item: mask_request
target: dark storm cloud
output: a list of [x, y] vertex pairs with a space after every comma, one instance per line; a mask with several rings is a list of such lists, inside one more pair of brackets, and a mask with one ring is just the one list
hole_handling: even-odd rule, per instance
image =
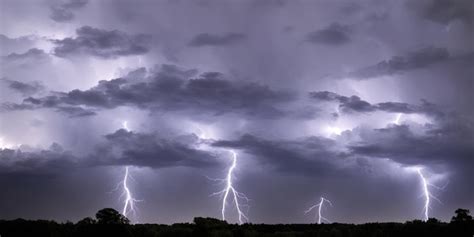
[[332, 23], [332, 24], [322, 29], [312, 32], [308, 33], [306, 37], [306, 41], [317, 44], [332, 45], [337, 46], [345, 44], [351, 41], [350, 30], [350, 26], [342, 25], [338, 23]]
[[27, 151], [23, 151], [24, 148], [16, 149], [0, 149], [0, 174], [9, 174], [18, 173], [30, 175], [41, 174], [58, 174], [62, 172], [67, 172], [72, 169], [102, 166], [131, 165], [131, 166], [155, 168], [178, 167], [209, 168], [217, 165], [216, 154], [195, 148], [199, 143], [199, 139], [194, 135], [186, 137], [177, 137], [169, 139], [165, 139], [159, 136], [155, 133], [136, 133], [120, 129], [113, 133], [104, 136], [104, 141], [91, 150], [88, 155], [79, 157], [64, 149], [58, 143], [53, 143], [48, 149], [38, 150], [34, 150], [26, 148]]
[[104, 30], [95, 28], [88, 26], [84, 26], [76, 30], [76, 38], [67, 38], [60, 40], [51, 40], [56, 46], [54, 49], [54, 54], [59, 57], [67, 57], [72, 55], [83, 54], [90, 55], [102, 58], [114, 58], [123, 56], [140, 55], [147, 53], [150, 49], [150, 42], [151, 36], [144, 34], [136, 34], [132, 35], [118, 30]]
[[309, 94], [310, 98], [311, 98], [322, 101], [335, 101], [340, 103], [339, 107], [343, 109], [343, 111], [348, 112], [354, 111], [357, 112], [371, 112], [376, 110], [375, 106], [374, 106], [369, 103], [365, 101], [360, 99], [358, 96], [354, 96], [348, 97], [339, 95], [339, 94], [327, 91], [322, 91], [320, 92], [310, 92]]
[[71, 154], [72, 153], [65, 151], [59, 144], [53, 143], [49, 149], [36, 151], [25, 151], [9, 149], [0, 149], [0, 174], [13, 174], [36, 175], [45, 175], [62, 173], [77, 167], [78, 165], [76, 157]]
[[52, 5], [50, 8], [51, 12], [50, 18], [55, 21], [58, 22], [67, 22], [73, 20], [75, 16], [74, 11], [84, 7], [88, 2], [88, 0], [64, 0]]
[[421, 101], [421, 105], [414, 105], [406, 103], [396, 102], [385, 102], [374, 104], [368, 102], [363, 100], [357, 96], [350, 96], [350, 97], [339, 95], [339, 94], [327, 91], [322, 91], [318, 92], [310, 92], [309, 94], [310, 98], [320, 101], [335, 102], [339, 102], [339, 108], [344, 112], [350, 113], [353, 112], [370, 112], [381, 111], [395, 113], [400, 113], [409, 114], [416, 113], [425, 114], [437, 117], [443, 116], [443, 112], [434, 104], [427, 102], [429, 101], [423, 100]]
[[66, 114], [70, 117], [72, 118], [79, 117], [83, 117], [96, 115], [96, 112], [92, 111], [93, 110], [85, 109], [80, 107], [74, 106], [60, 106], [56, 108], [56, 111], [62, 113]]
[[216, 165], [216, 158], [213, 154], [193, 147], [197, 145], [198, 138], [190, 139], [181, 138], [169, 139], [164, 139], [153, 133], [139, 133], [131, 132], [121, 129], [114, 133], [106, 135], [106, 143], [99, 145], [90, 160], [95, 163], [98, 162], [103, 165], [131, 165], [135, 166], [156, 168], [169, 167], [187, 167], [204, 168]]
[[8, 85], [8, 89], [9, 88], [20, 93], [25, 96], [31, 95], [43, 90], [45, 88], [44, 87], [41, 83], [37, 82], [26, 83], [18, 81], [5, 79], [1, 79], [2, 82]]
[[384, 60], [374, 65], [363, 68], [350, 73], [348, 76], [358, 79], [368, 79], [380, 76], [390, 75], [397, 74], [412, 70], [425, 68], [434, 64], [446, 61], [450, 58], [449, 52], [444, 48], [431, 47], [427, 47], [414, 51], [410, 52], [403, 56], [395, 56], [388, 60]]
[[474, 123], [469, 120], [452, 117], [444, 121], [439, 125], [430, 126], [425, 134], [415, 134], [408, 125], [395, 126], [391, 126], [387, 128], [375, 129], [368, 131], [355, 131], [363, 140], [349, 146], [353, 155], [361, 155], [376, 158], [389, 158], [399, 163], [413, 165], [421, 164], [425, 165], [448, 164], [467, 164], [474, 165], [474, 149], [472, 145], [474, 142]]
[[228, 33], [221, 35], [215, 35], [207, 33], [202, 33], [197, 35], [190, 41], [188, 45], [192, 47], [214, 46], [219, 46], [232, 45], [242, 41], [246, 39], [246, 35], [239, 33]]
[[36, 62], [36, 63], [40, 62], [44, 62], [48, 60], [49, 59], [49, 55], [42, 50], [37, 48], [33, 48], [23, 53], [12, 53], [5, 56], [2, 59], [8, 63], [24, 64], [27, 63]]
[[215, 72], [204, 73], [197, 77], [191, 77], [196, 73], [195, 70], [181, 70], [175, 66], [165, 65], [148, 77], [143, 79], [120, 78], [108, 81], [100, 81], [97, 86], [85, 91], [75, 90], [65, 93], [56, 93], [52, 95], [40, 98], [26, 98], [22, 104], [3, 104], [8, 109], [58, 108], [64, 106], [85, 106], [90, 108], [103, 109], [115, 108], [119, 106], [133, 106], [154, 111], [198, 111], [218, 115], [226, 113], [242, 113], [246, 115], [268, 118], [281, 116], [285, 115], [276, 106], [283, 103], [292, 101], [294, 97], [290, 92], [273, 90], [267, 86], [255, 83], [242, 83], [235, 81], [226, 80], [222, 74]]
[[331, 149], [336, 143], [332, 140], [320, 137], [312, 137], [296, 140], [270, 140], [261, 138], [246, 134], [241, 137], [237, 140], [227, 140], [215, 141], [212, 145], [216, 147], [224, 147], [242, 150], [251, 155], [259, 162], [263, 164], [274, 168], [278, 171], [309, 175], [318, 175], [325, 174], [332, 171], [336, 168], [335, 164], [346, 156], [344, 153]]
[[470, 26], [472, 26], [474, 22], [474, 3], [470, 0], [423, 0], [419, 1], [410, 1], [408, 5], [409, 8], [414, 10], [423, 17], [430, 20], [434, 22], [446, 24], [456, 20], [460, 20]]
[[76, 117], [80, 117], [91, 116], [97, 114], [92, 109], [88, 108], [84, 108], [80, 106], [76, 106], [72, 105], [62, 104], [58, 101], [58, 96], [56, 92], [56, 95], [47, 96], [40, 99], [36, 99], [32, 97], [27, 97], [29, 98], [24, 99], [22, 104], [8, 103], [1, 104], [0, 111], [6, 112], [4, 111], [27, 110], [32, 110], [40, 108], [51, 108], [60, 113], [63, 113], [67, 115], [72, 118]]

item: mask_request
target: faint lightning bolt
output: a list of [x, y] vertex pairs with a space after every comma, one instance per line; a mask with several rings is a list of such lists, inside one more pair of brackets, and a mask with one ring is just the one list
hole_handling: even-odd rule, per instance
[[394, 123], [397, 125], [400, 125], [400, 121], [402, 114], [403, 113], [398, 113], [395, 120], [394, 119]]
[[225, 189], [221, 191], [211, 194], [211, 196], [218, 195], [223, 195], [222, 202], [222, 206], [221, 210], [222, 220], [226, 220], [226, 209], [229, 197], [234, 204], [237, 211], [238, 215], [239, 224], [243, 224], [246, 221], [248, 221], [248, 217], [244, 213], [242, 210], [242, 207], [247, 205], [240, 204], [240, 200], [250, 201], [244, 194], [239, 192], [234, 188], [232, 180], [233, 178], [233, 172], [237, 165], [237, 154], [234, 150], [229, 150], [232, 156], [232, 161], [231, 165], [228, 170], [226, 178], [222, 181], [225, 181], [226, 185]]
[[429, 218], [429, 211], [431, 208], [430, 206], [431, 198], [441, 203], [441, 201], [430, 192], [429, 187], [434, 187], [438, 189], [442, 189], [428, 182], [422, 172], [422, 168], [416, 168], [416, 170], [422, 182], [423, 196], [424, 194], [425, 199], [425, 203], [423, 208], [424, 214], [424, 219], [426, 222]]
[[305, 212], [305, 214], [309, 213], [311, 211], [317, 207], [318, 207], [317, 218], [318, 222], [316, 223], [321, 224], [323, 220], [324, 221], [330, 222], [329, 220], [322, 216], [321, 211], [322, 213], [322, 208], [325, 202], [326, 202], [332, 206], [333, 206], [331, 202], [323, 197], [322, 196], [319, 203], [312, 206], [308, 209]]
[[126, 131], [130, 131], [130, 130], [128, 126], [128, 121], [123, 121], [122, 124], [122, 128], [126, 130]]

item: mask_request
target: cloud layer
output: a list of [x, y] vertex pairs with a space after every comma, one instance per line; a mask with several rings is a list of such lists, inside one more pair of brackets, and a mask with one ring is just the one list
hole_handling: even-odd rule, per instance
[[59, 40], [53, 40], [53, 42], [56, 46], [54, 49], [54, 54], [59, 57], [66, 57], [78, 54], [84, 54], [104, 58], [110, 58], [133, 55], [139, 55], [147, 53], [149, 50], [149, 45], [150, 36], [145, 34], [130, 35], [124, 32], [116, 30], [109, 31], [95, 28], [88, 26], [84, 26], [76, 30], [76, 38], [67, 38]]

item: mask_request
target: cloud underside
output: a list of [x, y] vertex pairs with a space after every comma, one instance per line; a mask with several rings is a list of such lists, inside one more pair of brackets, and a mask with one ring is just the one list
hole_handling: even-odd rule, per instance
[[199, 139], [193, 134], [186, 136], [173, 139], [167, 139], [159, 137], [156, 133], [136, 133], [120, 129], [113, 133], [105, 135], [101, 143], [96, 145], [89, 153], [83, 156], [77, 156], [64, 149], [58, 144], [54, 143], [49, 149], [43, 150], [22, 151], [22, 149], [0, 149], [0, 172], [5, 173], [58, 174], [75, 169], [102, 166], [115, 166], [128, 165], [140, 167], [158, 168], [177, 167], [211, 168], [218, 163], [214, 152], [197, 149]]
[[53, 21], [60, 22], [68, 22], [72, 21], [75, 17], [74, 11], [76, 11], [86, 6], [88, 2], [88, 0], [67, 0], [51, 5], [50, 9], [51, 11], [50, 17]]
[[133, 35], [117, 30], [104, 30], [88, 26], [84, 26], [76, 30], [76, 37], [70, 37], [59, 40], [51, 40], [55, 45], [54, 54], [59, 57], [72, 57], [78, 55], [89, 55], [107, 59], [135, 55], [142, 55], [150, 51], [150, 42], [151, 36], [144, 34], [137, 34]]
[[3, 106], [10, 110], [23, 110], [43, 108], [52, 108], [70, 115], [91, 115], [95, 114], [94, 110], [115, 108], [121, 106], [131, 106], [152, 111], [199, 111], [214, 115], [230, 113], [238, 113], [258, 117], [269, 118], [283, 116], [283, 112], [276, 107], [281, 104], [293, 101], [294, 97], [291, 92], [273, 90], [267, 86], [256, 83], [242, 83], [224, 79], [222, 74], [214, 72], [206, 73], [196, 76], [196, 70], [183, 70], [171, 65], [163, 65], [159, 70], [145, 77], [146, 69], [140, 69], [131, 73], [128, 77], [115, 79], [108, 81], [100, 81], [97, 86], [88, 90], [74, 90], [66, 93], [62, 92], [39, 98], [29, 97], [21, 104], [7, 104]]
[[214, 46], [222, 46], [233, 45], [243, 41], [247, 38], [246, 37], [245, 35], [241, 33], [228, 33], [221, 35], [217, 35], [206, 33], [202, 33], [197, 35], [190, 41], [188, 45], [192, 47]]
[[349, 43], [351, 41], [350, 26], [342, 25], [337, 23], [333, 23], [325, 28], [312, 32], [308, 33], [306, 37], [307, 41], [314, 44], [319, 44], [333, 46], [338, 46]]
[[395, 56], [388, 60], [382, 61], [374, 65], [359, 69], [348, 74], [347, 76], [357, 79], [368, 79], [388, 75], [399, 74], [403, 72], [412, 70], [425, 68], [435, 64], [448, 61], [450, 58], [449, 52], [444, 48], [430, 47], [426, 47], [410, 52], [405, 55], [401, 56]]
[[[313, 136], [294, 140], [280, 139], [271, 139], [260, 137], [250, 134], [246, 134], [234, 140], [203, 140], [193, 134], [171, 138], [162, 138], [156, 132], [142, 133], [131, 132], [121, 129], [111, 134], [105, 135], [102, 142], [92, 149], [90, 153], [82, 157], [77, 157], [66, 151], [60, 145], [54, 144], [48, 150], [24, 152], [17, 150], [3, 149], [0, 153], [0, 164], [2, 172], [10, 172], [55, 173], [65, 169], [74, 169], [88, 167], [116, 165], [129, 165], [154, 168], [175, 167], [191, 167], [201, 169], [211, 168], [217, 165], [222, 149], [233, 149], [257, 162], [278, 172], [290, 173], [302, 175], [321, 175], [338, 172], [345, 169], [349, 172], [353, 172], [357, 167], [358, 158], [376, 159], [389, 159], [398, 164], [406, 166], [424, 165], [424, 166], [473, 164], [474, 150], [472, 146], [474, 139], [474, 125], [471, 121], [456, 117], [449, 117], [436, 126], [431, 125], [421, 134], [413, 132], [408, 125], [392, 125], [379, 129], [372, 129], [360, 127], [345, 131], [343, 135], [348, 142], [345, 146], [341, 147], [336, 139]], [[202, 144], [209, 144], [210, 148], [201, 148]], [[346, 165], [354, 162], [354, 167]]]
[[437, 0], [423, 0], [421, 1], [410, 2], [409, 7], [414, 11], [424, 18], [440, 24], [448, 24], [457, 20], [458, 20], [470, 26], [474, 23], [474, 15], [472, 12], [473, 6], [472, 1], [468, 0], [455, 0], [451, 1]]
[[[173, 65], [163, 65], [149, 70], [141, 68], [131, 72], [125, 76], [107, 81], [100, 81], [98, 85], [87, 90], [74, 90], [67, 92], [52, 92], [48, 95], [43, 97], [29, 97], [24, 99], [21, 104], [8, 102], [2, 104], [2, 111], [23, 110], [52, 109], [72, 117], [79, 117], [95, 115], [100, 111], [124, 106], [133, 107], [153, 112], [166, 111], [193, 113], [197, 111], [212, 116], [219, 116], [227, 114], [236, 114], [248, 118], [276, 119], [280, 118], [307, 119], [313, 119], [318, 116], [322, 116], [321, 107], [326, 102], [338, 103], [340, 111], [344, 113], [367, 113], [380, 111], [390, 113], [423, 114], [436, 118], [441, 117], [445, 114], [438, 106], [423, 99], [419, 105], [400, 102], [393, 102], [389, 101], [375, 104], [370, 103], [357, 96], [345, 96], [332, 92], [326, 91], [300, 92], [289, 90], [276, 90], [265, 84], [249, 82], [242, 82], [228, 78], [224, 74], [217, 72], [207, 72], [198, 74], [197, 70], [180, 68]], [[40, 85], [28, 85], [24, 83], [3, 80], [10, 83], [10, 88], [26, 95], [31, 94], [41, 89]]]
[[424, 114], [429, 115], [436, 118], [443, 116], [443, 112], [434, 104], [428, 102], [423, 99], [421, 105], [415, 105], [407, 103], [397, 102], [385, 102], [374, 104], [372, 104], [364, 100], [357, 96], [343, 96], [336, 93], [331, 92], [327, 91], [320, 91], [318, 92], [309, 92], [309, 97], [317, 101], [335, 102], [339, 104], [339, 108], [342, 112], [349, 113], [364, 113], [380, 111], [385, 112], [393, 113], [414, 114]]

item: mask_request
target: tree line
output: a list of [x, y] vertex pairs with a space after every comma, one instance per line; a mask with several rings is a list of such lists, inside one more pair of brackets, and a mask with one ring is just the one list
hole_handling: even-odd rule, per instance
[[169, 225], [157, 224], [131, 224], [127, 218], [112, 208], [105, 208], [98, 211], [94, 218], [87, 217], [75, 223], [70, 222], [60, 223], [44, 220], [26, 220], [22, 219], [10, 220], [0, 220], [0, 237], [32, 236], [36, 237], [43, 236], [59, 237], [66, 236], [78, 237], [87, 236], [141, 237], [164, 237], [171, 236], [186, 237], [190, 236], [233, 237], [284, 237], [288, 236], [301, 237], [311, 236], [318, 237], [376, 237], [423, 236], [436, 237], [440, 236], [453, 237], [474, 237], [474, 221], [468, 209], [457, 209], [454, 215], [449, 223], [442, 222], [434, 218], [430, 218], [426, 221], [416, 220], [403, 223], [387, 223], [347, 224], [336, 223], [328, 224], [279, 224], [275, 225], [246, 223], [242, 225], [232, 224], [213, 218], [195, 217], [193, 223], [181, 223]]

